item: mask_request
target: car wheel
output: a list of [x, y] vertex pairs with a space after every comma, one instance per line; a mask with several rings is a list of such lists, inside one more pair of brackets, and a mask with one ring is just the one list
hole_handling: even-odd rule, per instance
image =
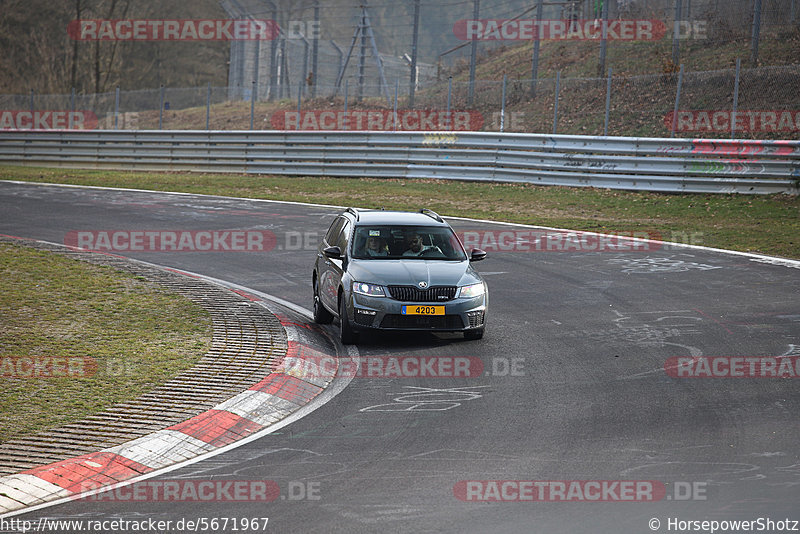
[[346, 308], [345, 300], [340, 294], [339, 301], [340, 331], [340, 339], [343, 344], [353, 344], [357, 342], [358, 338], [358, 333], [353, 330], [349, 321]]
[[313, 318], [316, 324], [330, 324], [334, 317], [332, 313], [327, 310], [321, 302], [318, 292], [316, 278], [313, 282]]
[[484, 334], [484, 328], [474, 330], [468, 330], [464, 331], [464, 338], [468, 340], [477, 340], [482, 338]]

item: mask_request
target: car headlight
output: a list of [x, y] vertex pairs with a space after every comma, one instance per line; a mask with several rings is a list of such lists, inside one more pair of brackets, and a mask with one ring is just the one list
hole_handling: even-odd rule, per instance
[[379, 285], [372, 284], [360, 282], [353, 282], [353, 287], [352, 285], [353, 292], [364, 295], [375, 297], [384, 297], [385, 293], [383, 287]]
[[462, 286], [458, 296], [462, 298], [470, 298], [477, 297], [483, 295], [486, 291], [484, 283], [479, 283], [466, 286]]

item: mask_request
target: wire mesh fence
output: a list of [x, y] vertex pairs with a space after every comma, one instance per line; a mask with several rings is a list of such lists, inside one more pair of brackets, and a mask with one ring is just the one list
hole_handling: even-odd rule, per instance
[[651, 137], [793, 139], [800, 131], [800, 65], [777, 67], [746, 68], [725, 70], [617, 77], [573, 78], [510, 79], [469, 81], [448, 79], [417, 90], [412, 108], [407, 81], [397, 78], [388, 81], [372, 80], [361, 85], [348, 79], [340, 85], [315, 86], [299, 80], [282, 99], [269, 101], [254, 83], [231, 96], [230, 87], [161, 88], [82, 95], [0, 95], [0, 129], [58, 129], [75, 128], [124, 129], [262, 130], [271, 129], [310, 130], [399, 130], [454, 131], [467, 130]]

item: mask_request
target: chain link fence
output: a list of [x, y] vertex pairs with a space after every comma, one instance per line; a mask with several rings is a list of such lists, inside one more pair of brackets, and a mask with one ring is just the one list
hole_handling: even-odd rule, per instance
[[376, 79], [360, 88], [347, 79], [339, 88], [334, 85], [317, 86], [315, 99], [308, 84], [295, 84], [292, 95], [273, 102], [264, 99], [256, 84], [244, 88], [236, 98], [230, 98], [230, 87], [165, 88], [86, 95], [0, 95], [0, 129], [56, 129], [71, 128], [128, 129], [257, 130], [278, 129], [301, 130], [362, 130], [491, 131], [653, 137], [768, 139], [797, 139], [800, 129], [800, 65], [778, 67], [740, 68], [714, 71], [603, 78], [572, 78], [512, 79], [501, 81], [443, 81], [417, 91], [413, 109], [409, 104], [408, 85], [398, 77], [383, 87]]

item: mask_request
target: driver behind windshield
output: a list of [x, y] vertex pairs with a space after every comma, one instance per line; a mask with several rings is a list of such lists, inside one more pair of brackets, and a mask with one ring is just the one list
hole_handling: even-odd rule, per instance
[[428, 246], [423, 244], [422, 237], [418, 234], [413, 234], [408, 242], [408, 248], [403, 254], [403, 256], [419, 256], [423, 255], [426, 251], [432, 249], [437, 251], [441, 253], [441, 251], [438, 247], [432, 246]]

